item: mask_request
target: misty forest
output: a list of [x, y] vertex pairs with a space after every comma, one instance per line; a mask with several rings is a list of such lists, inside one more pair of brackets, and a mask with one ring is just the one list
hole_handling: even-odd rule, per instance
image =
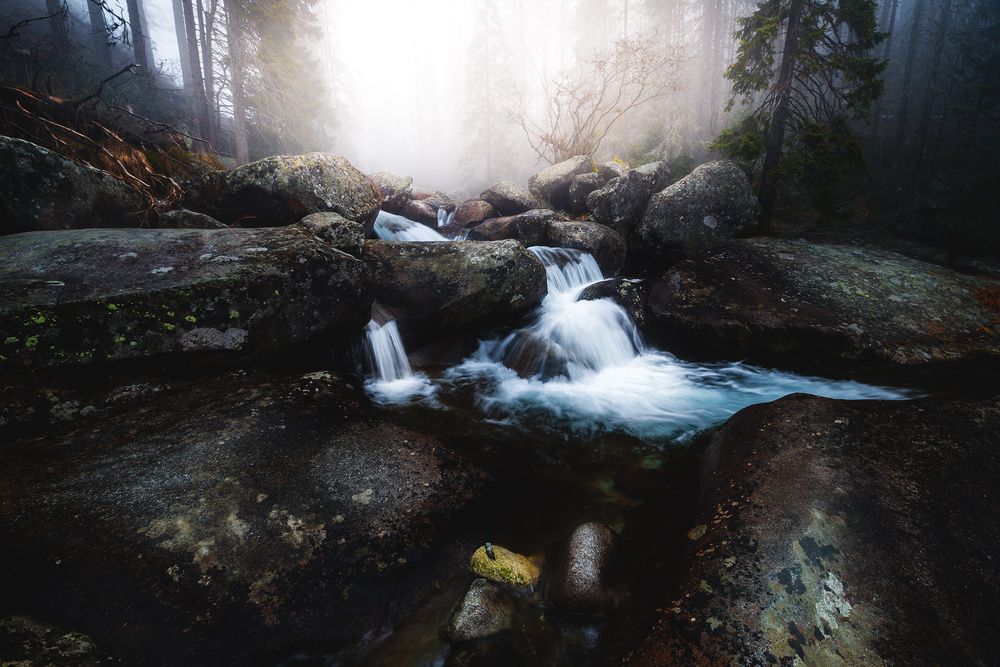
[[1000, 0], [0, 0], [0, 660], [3, 665], [218, 665], [411, 667], [995, 664], [1000, 641], [1000, 215]]

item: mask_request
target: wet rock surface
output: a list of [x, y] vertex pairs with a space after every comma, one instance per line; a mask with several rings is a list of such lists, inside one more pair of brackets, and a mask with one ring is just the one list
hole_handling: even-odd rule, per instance
[[440, 629], [441, 639], [449, 644], [488, 637], [511, 628], [513, 605], [513, 599], [499, 587], [485, 579], [475, 579]]
[[646, 317], [645, 310], [650, 288], [648, 282], [644, 280], [622, 279], [608, 279], [585, 287], [578, 296], [578, 300], [608, 298], [624, 308], [637, 326], [642, 327], [645, 323]]
[[675, 583], [665, 589], [644, 641], [625, 654], [626, 665], [915, 664], [993, 664], [1000, 633], [995, 622], [1000, 598], [1000, 566], [994, 556], [1000, 548], [1000, 491], [994, 482], [1000, 468], [1000, 402], [996, 399], [976, 401], [929, 399], [908, 402], [838, 401], [799, 394], [742, 410], [715, 434], [703, 458], [702, 493], [684, 560], [678, 565]]
[[20, 232], [105, 227], [137, 227], [144, 222], [144, 213], [150, 205], [138, 190], [101, 171], [66, 158], [59, 154], [27, 141], [9, 137], [0, 137], [0, 235]]
[[291, 227], [254, 230], [85, 230], [23, 233], [0, 238], [0, 253], [9, 258], [0, 269], [0, 371], [13, 372], [28, 369], [181, 356], [224, 363], [266, 354], [279, 354], [293, 346], [320, 336], [331, 337], [356, 331], [367, 322], [372, 296], [371, 273], [361, 261], [335, 250], [306, 230]]
[[177, 209], [162, 213], [157, 220], [157, 227], [163, 229], [219, 229], [228, 228], [226, 225], [208, 215], [185, 209]]
[[364, 228], [362, 224], [347, 219], [335, 213], [327, 212], [320, 212], [303, 217], [296, 225], [308, 230], [332, 247], [356, 257], [360, 257], [364, 246]]
[[121, 664], [118, 660], [112, 658], [99, 649], [89, 637], [78, 632], [68, 632], [31, 617], [20, 614], [15, 614], [0, 619], [0, 657], [4, 664], [13, 667], [108, 667]]
[[546, 209], [534, 209], [514, 216], [490, 219], [471, 228], [466, 236], [467, 240], [496, 241], [506, 239], [514, 239], [520, 242], [525, 247], [540, 245], [546, 241], [549, 223], [556, 219], [556, 212]]
[[404, 177], [386, 171], [381, 171], [368, 175], [372, 181], [382, 197], [382, 210], [399, 214], [402, 208], [411, 198], [413, 187], [413, 178], [408, 176]]
[[456, 225], [460, 228], [473, 227], [489, 219], [499, 217], [499, 215], [492, 205], [482, 199], [465, 201], [456, 209], [452, 224]]
[[0, 613], [27, 613], [90, 635], [104, 650], [130, 664], [167, 665], [257, 664], [264, 655], [304, 642], [350, 642], [427, 596], [413, 572], [432, 545], [439, 544], [480, 496], [490, 477], [440, 438], [399, 426], [373, 413], [356, 389], [325, 373], [286, 377], [239, 373], [200, 382], [156, 398], [135, 409], [63, 435], [10, 443], [0, 450], [0, 504], [0, 545], [5, 555]]
[[830, 246], [772, 239], [735, 240], [683, 261], [653, 282], [647, 308], [649, 337], [676, 347], [670, 349], [727, 357], [804, 358], [815, 360], [872, 360], [908, 365], [997, 356], [1000, 351], [1000, 336], [991, 329], [998, 315], [981, 301], [1000, 287], [996, 280], [965, 275], [893, 253], [847, 246]]
[[[370, 278], [362, 263], [327, 247], [312, 236], [299, 230], [101, 230], [55, 233], [34, 233], [11, 236], [2, 241], [13, 260], [5, 264], [2, 279], [4, 302], [3, 321], [6, 366], [37, 367], [147, 357], [159, 354], [210, 352], [249, 354], [257, 344], [270, 351], [339, 324], [344, 331], [356, 329], [365, 316], [365, 295]], [[279, 315], [288, 303], [302, 308], [293, 321]]]
[[623, 268], [626, 256], [626, 243], [621, 235], [603, 225], [589, 222], [569, 221], [553, 221], [548, 224], [544, 245], [577, 249], [593, 256], [605, 276], [617, 275]]
[[706, 248], [716, 243], [734, 238], [744, 228], [756, 223], [762, 210], [746, 176], [735, 163], [727, 160], [720, 160], [701, 165], [686, 177], [651, 197], [639, 225], [629, 239], [632, 248], [648, 257], [667, 257]]
[[401, 334], [414, 343], [427, 342], [443, 334], [452, 335], [456, 328], [480, 326], [493, 321], [508, 319], [526, 313], [540, 302], [547, 290], [545, 270], [540, 261], [514, 240], [490, 242], [436, 242], [414, 243], [383, 241], [366, 241], [364, 259], [374, 272], [376, 300], [395, 315]]
[[512, 216], [533, 209], [545, 208], [545, 202], [536, 197], [532, 193], [509, 181], [502, 181], [491, 186], [480, 194], [480, 198], [492, 205], [501, 216]]
[[588, 195], [592, 192], [599, 189], [605, 185], [606, 181], [599, 173], [593, 172], [589, 172], [575, 176], [571, 182], [569, 190], [569, 212], [574, 215], [584, 214], [588, 211], [587, 200]]
[[546, 590], [546, 600], [565, 610], [576, 613], [590, 615], [606, 613], [615, 607], [624, 596], [618, 577], [615, 549], [616, 534], [607, 525], [590, 522], [577, 527], [556, 550], [551, 560], [552, 569]]
[[369, 236], [381, 203], [381, 195], [373, 182], [342, 157], [325, 153], [310, 153], [297, 156], [274, 156], [227, 171], [213, 172], [186, 184], [182, 203], [186, 208], [207, 214], [229, 225], [244, 227], [265, 227], [289, 225], [312, 213], [330, 211], [364, 225]]

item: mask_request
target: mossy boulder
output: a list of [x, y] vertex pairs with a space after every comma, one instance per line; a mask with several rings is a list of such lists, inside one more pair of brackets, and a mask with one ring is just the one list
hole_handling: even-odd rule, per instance
[[616, 303], [626, 311], [638, 327], [643, 327], [646, 320], [645, 311], [650, 289], [648, 280], [624, 279], [614, 278], [596, 282], [584, 288], [578, 296], [578, 300], [592, 300], [606, 298]]
[[647, 334], [672, 350], [732, 358], [791, 359], [822, 361], [876, 361], [908, 365], [1000, 356], [1000, 334], [994, 330], [1000, 301], [987, 298], [1000, 292], [1000, 281], [961, 274], [891, 252], [847, 246], [824, 245], [773, 239], [733, 240], [682, 261], [653, 282], [647, 306]]
[[584, 214], [588, 211], [587, 200], [589, 194], [601, 188], [606, 184], [606, 180], [597, 172], [588, 172], [575, 176], [571, 182], [569, 190], [569, 200], [570, 202], [568, 211], [573, 215], [579, 215]]
[[229, 226], [205, 214], [185, 209], [176, 209], [159, 214], [155, 227], [163, 229], [221, 229], [226, 228]]
[[509, 181], [502, 181], [491, 186], [480, 194], [480, 199], [490, 203], [500, 216], [513, 216], [534, 209], [546, 208], [546, 203], [523, 188]]
[[701, 495], [681, 559], [665, 579], [643, 579], [651, 610], [642, 620], [622, 624], [626, 635], [639, 629], [639, 637], [626, 641], [623, 664], [631, 667], [671, 665], [821, 665], [994, 664], [1000, 637], [1000, 624], [994, 623], [1000, 592], [1000, 515], [1000, 489], [995, 482], [1000, 470], [1000, 396], [977, 400], [930, 398], [916, 401], [840, 401], [799, 394], [741, 410], [714, 434], [702, 458]]
[[553, 165], [536, 174], [532, 175], [528, 180], [529, 191], [534, 195], [550, 203], [554, 208], [565, 211], [571, 209], [571, 203], [569, 190], [573, 180], [577, 176], [582, 174], [596, 172], [596, 166], [591, 157], [586, 155], [579, 155]]
[[469, 571], [487, 580], [495, 583], [512, 592], [518, 593], [532, 592], [537, 588], [540, 572], [539, 567], [525, 556], [518, 554], [498, 545], [483, 545], [474, 552], [469, 563]]
[[150, 205], [142, 193], [106, 173], [67, 158], [55, 152], [24, 140], [0, 136], [0, 235], [31, 231], [58, 230], [103, 227], [140, 227]]
[[492, 205], [485, 201], [480, 199], [472, 199], [464, 202], [458, 207], [451, 223], [459, 228], [473, 227], [489, 219], [499, 217], [499, 215]]
[[187, 208], [207, 214], [227, 224], [242, 227], [265, 227], [289, 225], [312, 213], [330, 211], [363, 225], [369, 235], [382, 201], [381, 195], [372, 180], [353, 167], [346, 158], [326, 153], [310, 153], [298, 156], [274, 156], [227, 171], [215, 171], [186, 184], [181, 204]]
[[628, 238], [631, 249], [649, 258], [671, 261], [688, 252], [707, 248], [716, 243], [734, 238], [745, 228], [758, 222], [762, 208], [744, 172], [734, 163], [728, 160], [718, 160], [700, 166], [687, 176], [651, 197], [638, 225]]
[[368, 175], [382, 196], [382, 210], [399, 214], [402, 208], [411, 198], [413, 187], [413, 178], [408, 176], [404, 177], [386, 171], [382, 171]]
[[624, 238], [614, 230], [597, 223], [578, 221], [560, 221], [554, 220], [548, 224], [545, 244], [554, 247], [563, 247], [576, 249], [593, 256], [605, 276], [613, 276], [621, 273], [626, 257], [626, 244]]
[[668, 186], [670, 181], [670, 173], [665, 162], [653, 162], [630, 171], [624, 176], [608, 182], [605, 186], [590, 193], [586, 199], [586, 205], [596, 220], [628, 238], [640, 223], [651, 197]]
[[459, 331], [504, 322], [528, 312], [538, 304], [547, 292], [545, 269], [539, 260], [515, 240], [487, 242], [400, 242], [375, 240], [366, 242], [364, 260], [371, 268], [374, 275], [376, 300], [397, 318], [399, 330], [406, 341], [422, 344]]
[[462, 443], [397, 425], [372, 409], [360, 389], [325, 372], [283, 376], [238, 372], [164, 391], [132, 409], [61, 435], [5, 443], [0, 450], [0, 536], [5, 566], [0, 572], [3, 605], [88, 634], [106, 651], [132, 665], [230, 665], [275, 664], [306, 642], [342, 645], [355, 642], [387, 618], [400, 618], [415, 610], [462, 562], [434, 551], [478, 506], [493, 476], [460, 453]]
[[306, 230], [292, 227], [251, 230], [85, 230], [23, 233], [0, 238], [0, 254], [9, 259], [0, 268], [0, 371], [11, 373], [32, 369], [131, 361], [156, 361], [160, 363], [233, 363], [285, 353], [304, 343], [359, 331], [368, 320], [372, 299], [371, 273], [362, 262], [331, 247]]
[[357, 257], [361, 256], [364, 244], [364, 228], [362, 224], [349, 220], [338, 214], [330, 212], [321, 212], [307, 215], [299, 221], [297, 225], [310, 231], [332, 247]]

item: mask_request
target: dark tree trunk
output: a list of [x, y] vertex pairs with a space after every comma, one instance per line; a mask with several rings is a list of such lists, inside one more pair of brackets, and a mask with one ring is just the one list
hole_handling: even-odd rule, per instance
[[150, 73], [150, 63], [147, 58], [146, 37], [142, 28], [142, 21], [140, 7], [140, 0], [126, 0], [127, 9], [129, 16], [129, 27], [134, 54], [135, 63], [140, 67], [144, 76]]
[[896, 139], [895, 143], [898, 157], [900, 151], [907, 136], [906, 129], [914, 67], [916, 62], [917, 47], [919, 42], [922, 16], [924, 10], [925, 0], [916, 0], [910, 34], [901, 93], [900, 105], [897, 117]]
[[230, 65], [231, 87], [233, 106], [233, 125], [234, 149], [237, 166], [245, 164], [249, 161], [248, 152], [248, 143], [243, 84], [242, 59], [240, 44], [241, 37], [238, 25], [239, 17], [232, 4], [232, 0], [226, 0], [227, 38]]
[[186, 21], [184, 13], [184, 8], [182, 0], [172, 0], [175, 32], [178, 45], [179, 57], [181, 67], [183, 87], [187, 94], [189, 99], [193, 101], [195, 97], [195, 88], [193, 79], [186, 26]]
[[777, 194], [773, 172], [781, 157], [789, 112], [790, 96], [790, 87], [797, 43], [799, 25], [804, 5], [804, 0], [793, 0], [790, 8], [779, 76], [776, 86], [776, 103], [770, 119], [769, 144], [763, 163], [759, 194], [763, 210], [761, 221], [762, 227], [770, 227]]
[[194, 11], [191, 0], [182, 0], [184, 13], [188, 56], [190, 62], [195, 95], [195, 101], [198, 117], [198, 130], [196, 134], [200, 137], [205, 138], [209, 123], [207, 101], [200, 63], [198, 44], [198, 38], [195, 23]]
[[87, 3], [92, 36], [92, 44], [97, 62], [104, 68], [108, 70], [112, 69], [111, 51], [108, 44], [107, 26], [102, 5], [90, 0]]

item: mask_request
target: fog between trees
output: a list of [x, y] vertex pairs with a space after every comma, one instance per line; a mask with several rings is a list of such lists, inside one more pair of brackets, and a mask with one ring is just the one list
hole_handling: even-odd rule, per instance
[[[775, 94], [792, 2], [733, 0], [445, 0], [422, 3], [379, 0], [145, 0], [11, 0], [0, 10], [0, 70], [5, 81], [76, 101], [95, 94], [87, 103], [128, 110], [205, 141], [184, 140], [188, 147], [240, 161], [276, 154], [321, 150], [342, 153], [365, 171], [388, 170], [411, 176], [424, 187], [468, 194], [499, 180], [521, 181], [552, 161], [580, 151], [634, 165], [665, 158], [678, 177], [700, 162], [727, 154], [737, 159], [756, 182], [772, 135], [758, 105]], [[815, 82], [800, 81], [806, 106], [838, 108], [842, 122], [830, 140], [829, 113], [811, 136], [801, 120], [787, 120], [793, 140], [781, 153], [797, 150], [804, 156], [777, 184], [778, 205], [808, 201], [814, 216], [870, 216], [947, 242], [956, 235], [976, 246], [993, 244], [994, 177], [1000, 68], [1000, 8], [992, 0], [886, 0], [882, 2], [801, 0], [804, 16], [837, 15], [817, 28], [841, 44], [864, 47], [843, 57], [885, 63], [867, 74], [883, 90], [860, 115], [843, 103], [863, 82], [850, 79], [843, 60], [813, 71]], [[736, 79], [725, 76], [750, 34], [735, 35], [755, 13], [775, 36], [764, 48], [758, 86], [727, 109]], [[875, 32], [862, 40], [859, 29], [869, 17]], [[727, 129], [740, 141], [712, 144]], [[744, 122], [757, 113], [756, 127]]]

